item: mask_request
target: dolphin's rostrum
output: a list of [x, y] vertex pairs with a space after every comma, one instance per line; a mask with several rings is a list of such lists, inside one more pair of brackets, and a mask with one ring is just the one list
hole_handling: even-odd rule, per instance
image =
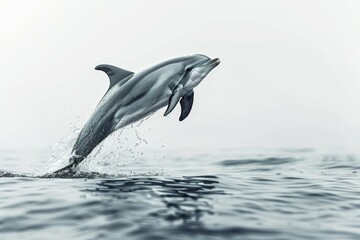
[[93, 149], [110, 134], [116, 130], [126, 126], [147, 116], [163, 107], [167, 106], [164, 116], [168, 115], [175, 107], [180, 100], [181, 112], [180, 121], [184, 120], [189, 114], [193, 105], [194, 95], [193, 89], [205, 78], [208, 73], [220, 63], [219, 58], [211, 59], [204, 55], [196, 54], [191, 56], [181, 57], [165, 61], [136, 74], [130, 71], [113, 66], [104, 64], [96, 66], [95, 70], [100, 70], [106, 73], [110, 80], [110, 84], [109, 88], [97, 106], [92, 115], [86, 123], [80, 133], [72, 149], [72, 155], [69, 165], [55, 172], [56, 173], [72, 169], [88, 156]]

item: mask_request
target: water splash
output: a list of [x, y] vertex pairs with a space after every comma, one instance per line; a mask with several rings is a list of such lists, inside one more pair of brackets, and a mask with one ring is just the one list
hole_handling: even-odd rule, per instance
[[[154, 154], [157, 151], [150, 150], [148, 149], [149, 141], [142, 137], [141, 131], [138, 129], [150, 116], [113, 133], [95, 148], [91, 154], [89, 154], [87, 158], [77, 166], [78, 174], [86, 172], [95, 172], [101, 174], [117, 176], [122, 175], [158, 175], [162, 173], [162, 169], [159, 170], [158, 167], [152, 168], [146, 163], [147, 161], [161, 158]], [[80, 131], [79, 129], [75, 129], [67, 138], [62, 139], [52, 147], [52, 152], [50, 157], [45, 160], [45, 170], [40, 173], [45, 174], [51, 173], [67, 165], [71, 156], [72, 156], [71, 151]], [[160, 143], [161, 149], [165, 146]]]
[[52, 147], [51, 152], [51, 156], [45, 159], [44, 166], [46, 167], [41, 171], [40, 169], [40, 174], [38, 175], [42, 175], [48, 173], [53, 172], [68, 164], [71, 157], [72, 156], [71, 151], [74, 144], [80, 132], [80, 129], [76, 128], [75, 128], [71, 134], [67, 137], [62, 139], [54, 145]]
[[101, 143], [79, 166], [81, 170], [90, 172], [93, 171], [104, 174], [115, 175], [121, 174], [126, 175], [137, 175], [150, 174], [157, 175], [161, 172], [157, 168], [153, 169], [149, 169], [147, 163], [152, 158], [151, 154], [146, 154], [149, 150], [146, 149], [149, 143], [148, 141], [142, 137], [140, 132], [137, 128], [143, 121], [136, 124], [134, 124], [115, 132]]

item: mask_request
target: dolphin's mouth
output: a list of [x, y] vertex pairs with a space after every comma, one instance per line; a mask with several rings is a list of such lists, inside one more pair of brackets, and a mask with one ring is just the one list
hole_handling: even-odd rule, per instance
[[218, 58], [213, 58], [215, 59], [206, 60], [203, 62], [202, 62], [197, 66], [195, 67], [203, 67], [212, 66], [213, 68], [220, 64], [220, 59]]

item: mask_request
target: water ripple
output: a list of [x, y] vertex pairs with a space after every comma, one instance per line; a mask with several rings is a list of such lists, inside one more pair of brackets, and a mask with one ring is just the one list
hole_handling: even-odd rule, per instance
[[219, 164], [225, 166], [232, 166], [251, 165], [269, 165], [271, 166], [284, 164], [297, 162], [298, 160], [294, 158], [274, 158], [272, 157], [270, 158], [252, 159], [226, 160], [221, 161]]
[[[40, 176], [4, 171], [0, 171], [0, 240], [27, 239], [75, 239], [79, 240], [100, 239], [128, 239], [132, 240], [147, 239], [207, 239], [211, 240], [230, 239], [302, 239], [360, 239], [360, 174], [356, 172], [360, 166], [360, 158], [351, 154], [319, 154], [311, 149], [283, 151], [275, 154], [266, 153], [238, 154], [224, 152], [216, 155], [201, 155], [170, 159], [166, 163], [173, 168], [161, 176], [150, 175], [146, 164], [140, 175], [108, 175], [101, 173], [81, 171], [60, 175], [49, 174]], [[136, 167], [143, 166], [137, 162]]]

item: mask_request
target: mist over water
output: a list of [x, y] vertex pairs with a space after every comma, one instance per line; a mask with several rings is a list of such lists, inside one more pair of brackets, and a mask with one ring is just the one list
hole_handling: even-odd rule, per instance
[[0, 118], [0, 148], [48, 147], [71, 133], [73, 125], [79, 128], [86, 122], [96, 105], [107, 90], [109, 83], [108, 76], [93, 68], [99, 64], [107, 63], [134, 72], [139, 72], [164, 60], [198, 53], [223, 60], [220, 66], [213, 70], [195, 91], [194, 106], [189, 118], [178, 125], [179, 109], [175, 109], [167, 118], [163, 118], [164, 109], [149, 120], [149, 124], [168, 146], [188, 148], [194, 145], [203, 148], [211, 148], [223, 145], [227, 147], [298, 147], [333, 148], [360, 147], [360, 100], [359, 65], [360, 61], [359, 2], [350, 0], [338, 1], [319, 0], [311, 2], [279, 0], [270, 1], [262, 0], [250, 1], [230, 0], [225, 3], [219, 1], [159, 0], [154, 3], [146, 1], [113, 1], [109, 4], [86, 0], [53, 2], [34, 0], [20, 2], [5, 0], [0, 2], [0, 67], [0, 107], [4, 117]]

